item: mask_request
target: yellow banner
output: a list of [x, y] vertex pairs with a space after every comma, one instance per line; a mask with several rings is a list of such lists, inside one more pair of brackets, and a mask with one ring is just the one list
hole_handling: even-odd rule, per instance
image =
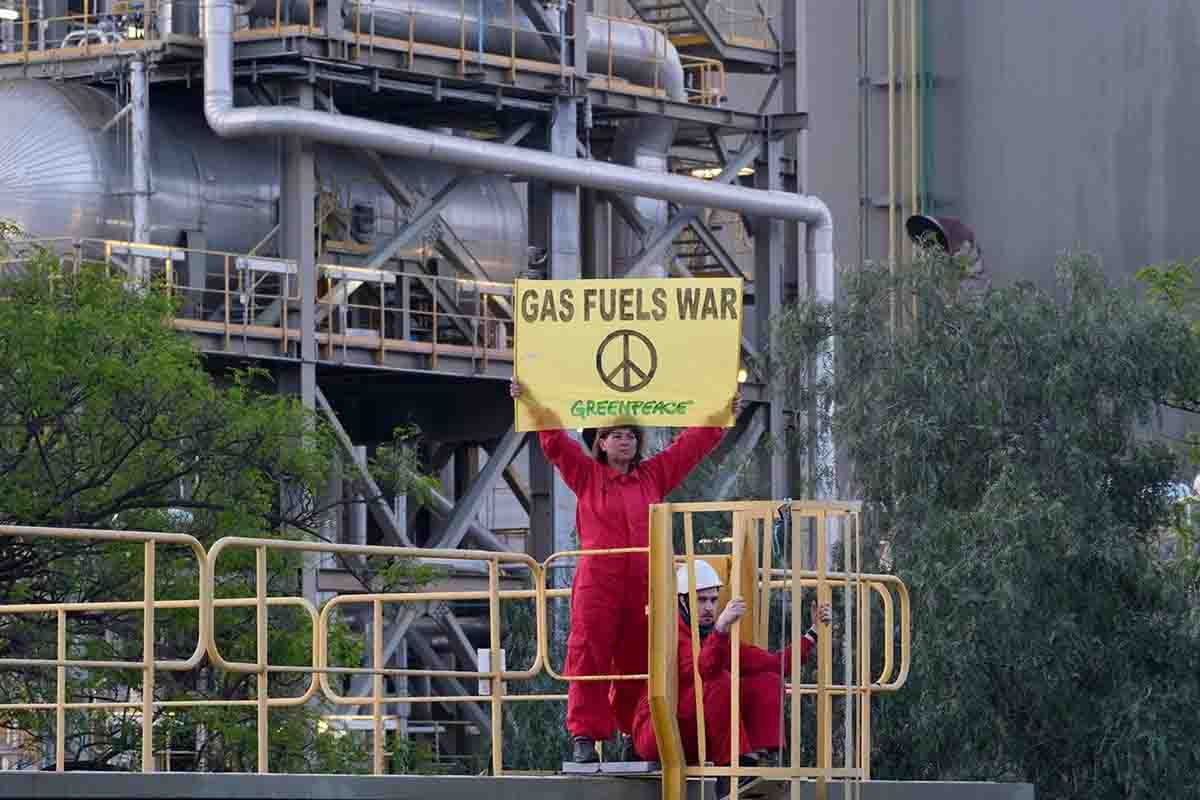
[[737, 389], [742, 319], [742, 279], [592, 280], [557, 281], [517, 280], [515, 290], [515, 377], [524, 387], [516, 404], [516, 430], [523, 431], [632, 424], [662, 427], [733, 426], [731, 403]]

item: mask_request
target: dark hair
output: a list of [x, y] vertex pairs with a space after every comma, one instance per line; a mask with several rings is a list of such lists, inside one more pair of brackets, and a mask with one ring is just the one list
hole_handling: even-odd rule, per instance
[[[644, 442], [644, 431], [637, 425], [616, 425], [611, 427], [599, 429], [593, 429], [593, 441], [591, 445], [592, 452], [597, 461], [607, 465], [607, 455], [600, 447], [600, 441], [616, 430], [630, 430], [634, 435], [637, 442], [631, 466], [635, 466], [641, 461]], [[586, 442], [587, 436], [586, 429], [584, 435]]]

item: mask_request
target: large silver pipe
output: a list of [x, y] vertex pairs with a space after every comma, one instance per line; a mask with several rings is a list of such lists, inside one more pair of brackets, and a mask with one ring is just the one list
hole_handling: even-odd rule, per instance
[[[204, 247], [219, 251], [246, 252], [264, 240], [276, 225], [281, 176], [277, 141], [267, 138], [231, 143], [217, 137], [205, 123], [199, 107], [162, 94], [148, 108], [147, 158], [133, 155], [131, 126], [115, 123], [135, 121], [129, 113], [121, 115], [113, 94], [76, 83], [18, 79], [0, 81], [0, 216], [13, 221], [32, 236], [129, 239], [135, 238], [151, 243], [182, 247], [194, 233], [205, 236]], [[506, 177], [480, 173], [460, 180], [441, 216], [490, 279], [508, 282], [528, 265], [526, 217], [517, 191]], [[337, 191], [339, 204], [358, 220], [348, 236], [365, 245], [383, 241], [406, 224], [406, 212], [372, 176], [368, 166], [350, 151], [322, 144], [315, 149], [324, 192]], [[455, 175], [453, 168], [441, 164], [390, 159], [387, 166], [418, 194], [429, 197]], [[397, 255], [403, 261], [422, 261], [430, 255], [425, 241], [416, 241]], [[135, 207], [151, 188], [146, 217]], [[145, 165], [146, 173], [134, 180], [134, 165]], [[133, 223], [144, 218], [145, 227]]]
[[[365, 0], [357, 5], [348, 2], [343, 5], [346, 28], [370, 34], [453, 48], [465, 47], [469, 58], [481, 58], [485, 54], [556, 63], [558, 56], [522, 9], [511, 0], [391, 0]], [[659, 90], [676, 102], [686, 99], [683, 68], [678, 51], [661, 29], [633, 20], [588, 15], [588, 72], [594, 76], [606, 76]], [[646, 115], [620, 124], [610, 155], [611, 161], [649, 173], [664, 174], [668, 172], [668, 154], [678, 126], [670, 117]], [[637, 230], [619, 217], [614, 223], [611, 246], [614, 276], [624, 276], [640, 256], [645, 243]], [[645, 196], [630, 199], [648, 231], [666, 224], [669, 215], [666, 201]], [[307, 23], [314, 7], [319, 18], [324, 14], [324, 3], [310, 7], [310, 0], [287, 0], [283, 10], [289, 22]], [[278, 12], [275, 0], [257, 0], [251, 15], [272, 20]], [[650, 265], [644, 274], [657, 277], [667, 274], [664, 262]], [[553, 29], [558, 30], [560, 16], [551, 13], [547, 18]]]
[[233, 0], [212, 0], [206, 6], [205, 47], [205, 115], [211, 127], [220, 137], [295, 136], [351, 148], [360, 148], [393, 155], [447, 163], [460, 168], [515, 175], [558, 183], [662, 199], [685, 205], [721, 208], [760, 216], [797, 221], [816, 221], [827, 211], [817, 198], [777, 191], [751, 189], [678, 176], [644, 173], [636, 168], [559, 156], [517, 147], [431, 133], [422, 130], [341, 115], [290, 108], [264, 107], [234, 108], [232, 75], [234, 15]]
[[149, 196], [150, 192], [149, 163], [150, 156], [148, 91], [145, 60], [139, 57], [132, 60], [130, 76], [131, 98], [131, 135], [132, 211], [132, 240], [136, 242], [149, 242]]

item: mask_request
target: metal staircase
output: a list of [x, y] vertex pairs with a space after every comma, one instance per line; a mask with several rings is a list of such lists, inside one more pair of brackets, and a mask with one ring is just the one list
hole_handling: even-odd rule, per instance
[[752, 273], [748, 274], [742, 270], [735, 253], [731, 252], [722, 242], [717, 234], [726, 226], [711, 217], [707, 222], [686, 227], [673, 241], [673, 256], [677, 273], [702, 277], [741, 277], [752, 280]]
[[[763, 0], [723, 0], [719, 3], [708, 0], [628, 0], [628, 4], [643, 21], [664, 29], [681, 54], [716, 59], [723, 61], [727, 72], [752, 72], [773, 71], [781, 68], [778, 40], [770, 26], [769, 0], [765, 6]], [[743, 21], [750, 19], [761, 21], [762, 37], [742, 35], [736, 30], [739, 19]]]

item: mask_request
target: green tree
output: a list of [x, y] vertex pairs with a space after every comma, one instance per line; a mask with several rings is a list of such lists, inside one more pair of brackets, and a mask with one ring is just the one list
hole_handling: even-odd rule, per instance
[[[172, 303], [160, 293], [131, 288], [97, 268], [66, 272], [51, 254], [34, 252], [21, 275], [0, 284], [0, 524], [184, 532], [208, 545], [222, 536], [289, 537], [318, 534], [330, 506], [321, 500], [337, 443], [326, 425], [297, 401], [274, 393], [267, 373], [254, 369], [211, 375], [190, 343], [171, 329]], [[0, 536], [0, 603], [141, 599], [142, 546]], [[254, 707], [159, 710], [157, 750], [168, 742], [196, 751], [209, 771], [252, 769], [255, 761]], [[318, 730], [319, 704], [271, 711], [272, 768], [293, 771], [357, 771], [366, 758], [345, 740]], [[119, 764], [140, 749], [140, 727], [133, 710], [68, 715], [67, 760]], [[137, 660], [141, 658], [141, 613], [78, 613], [68, 618], [72, 658]], [[206, 662], [192, 672], [159, 672], [156, 698], [251, 700], [257, 690], [250, 674], [216, 671]], [[300, 665], [310, 663], [312, 630], [307, 615], [292, 607], [271, 608], [270, 662]], [[54, 657], [55, 627], [43, 617], [4, 616], [0, 618], [0, 657]], [[70, 671], [71, 698], [128, 702], [141, 684], [140, 671]], [[155, 594], [162, 599], [196, 598], [198, 574], [190, 550], [159, 546]], [[157, 615], [155, 650], [159, 658], [187, 658], [197, 642], [197, 611], [161, 609]], [[227, 659], [254, 660], [253, 609], [223, 608], [217, 614], [218, 641]], [[7, 701], [54, 700], [54, 669], [0, 673], [0, 695]], [[218, 581], [220, 597], [254, 597], [254, 552], [240, 549], [222, 558]], [[300, 558], [271, 556], [268, 587], [272, 595], [299, 595]], [[53, 742], [53, 714], [35, 713], [0, 716], [0, 724], [31, 731], [41, 743]], [[334, 625], [330, 645], [340, 663], [357, 663], [360, 646], [345, 625]], [[308, 686], [309, 675], [272, 675], [271, 697], [297, 696]]]
[[1023, 284], [994, 290], [969, 287], [962, 262], [934, 255], [895, 276], [876, 264], [843, 275], [844, 298], [835, 308], [803, 302], [780, 316], [772, 368], [798, 379], [821, 348], [837, 342], [837, 374], [823, 374], [796, 395], [798, 408], [832, 431], [852, 471], [843, 489], [866, 500], [871, 531], [891, 549], [886, 563], [911, 589], [914, 601], [913, 669], [901, 693], [881, 699], [874, 716], [875, 775], [884, 779], [1032, 780], [1041, 798], [1194, 797], [1200, 774], [1200, 747], [1193, 734], [1200, 703], [1200, 637], [1194, 613], [1195, 574], [1162, 557], [1159, 544], [1181, 455], [1147, 433], [1161, 403], [1191, 397], [1200, 382], [1200, 344], [1186, 317], [1168, 305], [1139, 302], [1133, 292], [1108, 286], [1090, 257], [1073, 255], [1059, 262], [1056, 293]]

